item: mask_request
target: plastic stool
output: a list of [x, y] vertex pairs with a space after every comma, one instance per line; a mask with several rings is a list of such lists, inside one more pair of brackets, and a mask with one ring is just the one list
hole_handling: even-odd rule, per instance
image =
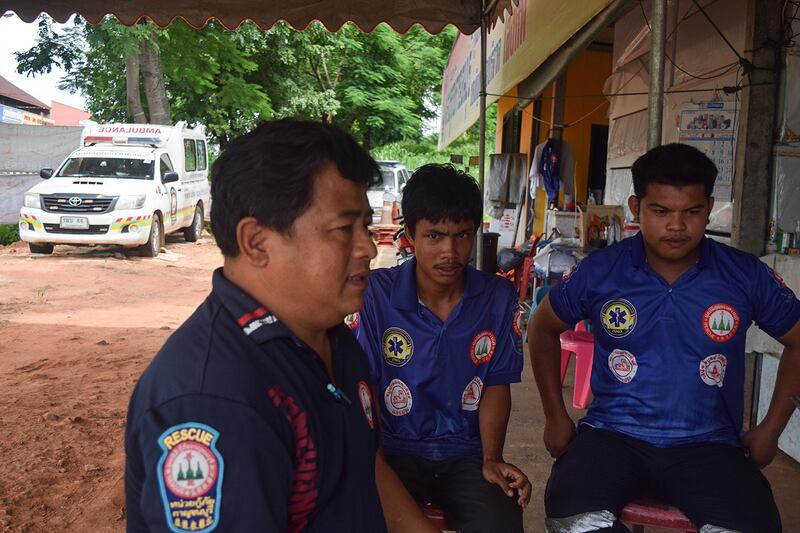
[[444, 531], [448, 530], [448, 525], [443, 511], [439, 508], [435, 506], [430, 502], [426, 502], [421, 508], [426, 517], [431, 521], [436, 528]]
[[591, 391], [591, 379], [593, 356], [594, 339], [592, 334], [586, 331], [585, 322], [579, 322], [576, 326], [574, 331], [565, 331], [560, 335], [561, 353], [561, 381], [563, 385], [571, 354], [575, 353], [576, 364], [574, 381], [573, 404], [574, 408], [583, 409], [589, 405], [589, 395]]
[[645, 526], [649, 526], [681, 531], [685, 533], [697, 533], [698, 529], [683, 513], [676, 508], [650, 500], [638, 500], [625, 506], [621, 513], [620, 521], [633, 525], [633, 533], [644, 533]]

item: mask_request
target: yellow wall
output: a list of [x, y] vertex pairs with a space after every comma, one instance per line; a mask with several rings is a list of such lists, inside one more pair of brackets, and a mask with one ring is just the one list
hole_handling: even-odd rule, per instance
[[[565, 114], [566, 127], [562, 138], [572, 146], [575, 169], [576, 195], [578, 203], [585, 204], [587, 196], [589, 154], [591, 139], [591, 125], [596, 124], [608, 125], [608, 101], [604, 96], [581, 97], [587, 95], [598, 95], [602, 93], [604, 82], [611, 74], [612, 53], [607, 52], [587, 50], [575, 59], [567, 71], [567, 80]], [[498, 101], [496, 152], [500, 151], [502, 144], [502, 117], [517, 104], [517, 99], [512, 97], [518, 95], [515, 87]], [[530, 149], [533, 118], [533, 103], [523, 109], [520, 151], [529, 155], [528, 163], [530, 166], [532, 154]], [[537, 195], [535, 209], [536, 217], [534, 231], [537, 235], [543, 231], [543, 215], [545, 208], [545, 193], [541, 189]], [[550, 123], [552, 104], [552, 86], [543, 93], [542, 119]], [[540, 128], [540, 136], [536, 144], [546, 141], [549, 125], [543, 123]]]

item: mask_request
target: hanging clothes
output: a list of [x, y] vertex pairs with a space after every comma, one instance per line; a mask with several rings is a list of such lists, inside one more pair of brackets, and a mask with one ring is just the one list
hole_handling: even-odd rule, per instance
[[[560, 141], [560, 158], [558, 162], [557, 178], [558, 189], [554, 191], [555, 195], [548, 194], [548, 205], [553, 197], [557, 200], [559, 190], [574, 197], [574, 163], [572, 149], [570, 144], [564, 141]], [[544, 151], [549, 141], [553, 141], [556, 139], [548, 139], [548, 140], [536, 146], [529, 174], [530, 178], [530, 196], [535, 199], [536, 195], [537, 189], [543, 188], [547, 191], [542, 165]], [[555, 188], [552, 183], [550, 187]], [[553, 165], [548, 165], [551, 169]]]

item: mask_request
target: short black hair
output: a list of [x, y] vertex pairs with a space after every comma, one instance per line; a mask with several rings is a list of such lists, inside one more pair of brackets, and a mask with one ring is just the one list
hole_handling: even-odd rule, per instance
[[482, 222], [483, 214], [483, 204], [479, 187], [472, 177], [449, 164], [428, 164], [419, 168], [414, 172], [403, 190], [402, 209], [404, 222], [413, 236], [417, 222], [423, 218], [435, 223], [445, 220], [459, 222], [467, 220], [473, 222], [476, 230]]
[[309, 207], [312, 201], [316, 174], [327, 164], [334, 164], [345, 179], [367, 186], [375, 184], [379, 179], [379, 169], [372, 157], [347, 134], [336, 127], [321, 123], [289, 119], [265, 122], [252, 131], [231, 141], [213, 165], [211, 173], [212, 186], [211, 228], [218, 246], [226, 257], [236, 257], [240, 252], [236, 237], [236, 227], [241, 219], [253, 216], [261, 225], [289, 235], [294, 223]]
[[707, 199], [712, 195], [714, 184], [718, 171], [714, 163], [703, 153], [693, 146], [677, 143], [672, 143], [653, 148], [637, 159], [633, 164], [632, 173], [635, 196], [640, 199], [646, 195], [648, 184], [655, 183], [681, 187], [689, 185], [703, 185]]

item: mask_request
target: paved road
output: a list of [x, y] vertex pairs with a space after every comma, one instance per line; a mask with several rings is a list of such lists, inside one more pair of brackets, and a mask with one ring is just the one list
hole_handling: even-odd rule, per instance
[[23, 195], [28, 189], [41, 180], [39, 176], [35, 174], [15, 175], [4, 175], [0, 174], [0, 224], [17, 224], [19, 216], [19, 211], [23, 201]]

